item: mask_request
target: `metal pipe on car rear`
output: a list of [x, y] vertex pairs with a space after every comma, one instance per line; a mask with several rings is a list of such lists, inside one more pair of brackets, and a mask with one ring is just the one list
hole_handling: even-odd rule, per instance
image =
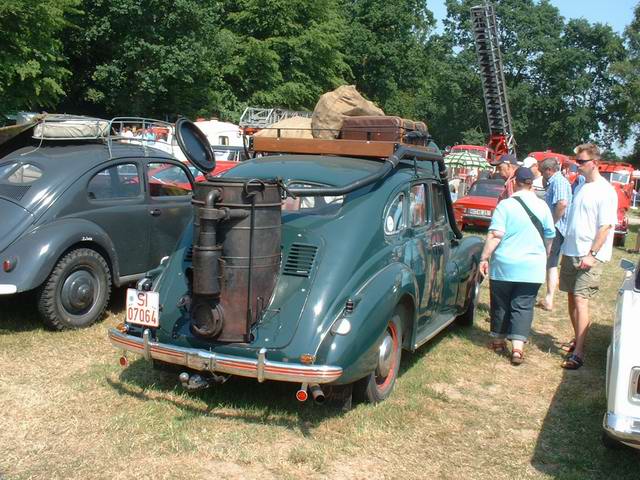
[[309, 387], [312, 397], [315, 403], [320, 405], [324, 403], [325, 401], [325, 396], [321, 388], [318, 384], [310, 384]]

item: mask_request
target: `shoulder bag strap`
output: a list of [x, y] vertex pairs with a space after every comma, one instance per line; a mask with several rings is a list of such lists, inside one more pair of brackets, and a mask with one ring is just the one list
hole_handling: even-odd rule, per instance
[[517, 196], [512, 196], [511, 198], [515, 199], [523, 208], [529, 217], [534, 226], [538, 232], [543, 243], [543, 247], [545, 244], [545, 240], [543, 231], [543, 227], [541, 222], [533, 213], [527, 206], [523, 200]]

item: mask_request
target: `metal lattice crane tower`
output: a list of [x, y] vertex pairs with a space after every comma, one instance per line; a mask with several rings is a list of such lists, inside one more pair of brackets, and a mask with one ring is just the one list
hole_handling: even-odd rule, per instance
[[509, 153], [515, 154], [515, 143], [513, 132], [511, 116], [507, 97], [506, 88], [494, 7], [491, 3], [471, 7], [471, 20], [483, 89], [485, 106], [490, 134], [489, 147], [495, 150], [496, 154]]

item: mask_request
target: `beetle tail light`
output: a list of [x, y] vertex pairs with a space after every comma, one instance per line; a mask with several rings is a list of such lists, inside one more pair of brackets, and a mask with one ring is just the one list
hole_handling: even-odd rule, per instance
[[2, 263], [2, 267], [4, 272], [10, 272], [14, 269], [16, 264], [16, 260], [14, 259], [5, 259]]
[[129, 364], [129, 362], [126, 356], [125, 357], [124, 355], [119, 358], [119, 363], [121, 367], [126, 368]]

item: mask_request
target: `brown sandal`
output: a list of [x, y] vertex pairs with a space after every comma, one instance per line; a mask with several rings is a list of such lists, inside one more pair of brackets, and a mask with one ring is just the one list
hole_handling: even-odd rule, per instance
[[517, 366], [522, 364], [524, 360], [524, 354], [523, 350], [514, 348], [515, 349], [512, 349], [511, 361], [512, 365], [513, 365]]
[[507, 346], [506, 341], [502, 340], [493, 340], [488, 344], [488, 348], [492, 350], [496, 353], [501, 354], [505, 353], [507, 350]]
[[564, 352], [571, 353], [575, 350], [576, 345], [576, 341], [577, 340], [573, 339], [571, 341], [567, 342], [564, 343], [560, 345], [560, 349], [564, 351]]

